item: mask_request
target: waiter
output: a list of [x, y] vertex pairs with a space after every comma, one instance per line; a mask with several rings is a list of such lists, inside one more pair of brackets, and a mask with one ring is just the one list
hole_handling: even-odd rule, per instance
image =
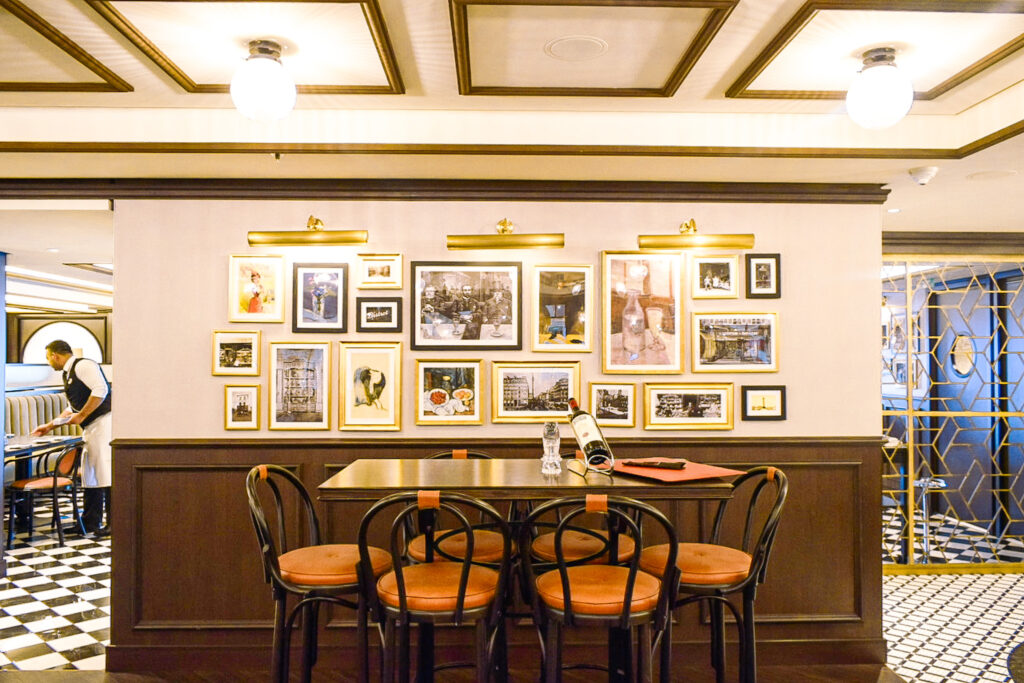
[[[97, 537], [109, 535], [111, 471], [111, 395], [110, 386], [100, 366], [94, 361], [82, 358], [73, 358], [71, 347], [64, 340], [54, 340], [46, 346], [46, 359], [52, 368], [63, 372], [63, 385], [69, 404], [58, 419], [37, 427], [32, 434], [37, 437], [48, 433], [55, 427], [54, 421], [64, 425], [63, 418], [68, 418], [66, 423], [82, 426], [85, 449], [80, 470], [84, 496], [83, 525], [87, 532]], [[106, 524], [100, 525], [105, 508], [107, 519]]]

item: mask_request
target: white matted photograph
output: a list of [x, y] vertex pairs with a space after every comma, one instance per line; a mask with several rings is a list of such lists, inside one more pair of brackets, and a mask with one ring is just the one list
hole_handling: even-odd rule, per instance
[[284, 260], [282, 256], [230, 255], [229, 260], [228, 299], [228, 320], [232, 322], [282, 322], [284, 318]]
[[476, 359], [468, 360], [417, 359], [417, 387], [418, 405], [416, 425], [479, 425], [483, 423], [482, 360]]
[[782, 385], [761, 386], [745, 385], [741, 387], [741, 419], [755, 421], [780, 421], [786, 419], [786, 387]]
[[568, 398], [579, 398], [581, 367], [580, 361], [524, 362], [504, 362], [494, 361], [492, 365], [492, 398], [491, 403], [492, 423], [568, 421]]
[[402, 289], [402, 254], [398, 253], [378, 254], [358, 254], [356, 278], [356, 288], [361, 289]]
[[260, 331], [213, 331], [213, 375], [238, 376], [258, 376], [260, 372], [260, 359], [261, 337]]
[[694, 313], [691, 326], [692, 336], [693, 372], [776, 372], [779, 368], [778, 349], [778, 315], [774, 313]]
[[733, 385], [724, 383], [707, 384], [685, 383], [645, 383], [644, 388], [644, 430], [720, 430], [733, 428]]
[[340, 342], [341, 353], [339, 378], [341, 399], [340, 404], [339, 429], [362, 431], [396, 431], [401, 429], [401, 386], [402, 372], [401, 342]]
[[604, 382], [591, 382], [589, 386], [590, 402], [590, 411], [599, 426], [606, 427], [635, 427], [636, 415], [636, 385], [632, 383]]
[[260, 409], [259, 401], [260, 385], [256, 384], [225, 385], [225, 430], [258, 430]]
[[330, 368], [330, 348], [328, 342], [270, 342], [270, 379], [269, 428], [273, 430], [329, 430], [330, 400], [329, 392]]
[[695, 299], [721, 299], [738, 298], [739, 258], [735, 255], [698, 256], [694, 254], [692, 261], [691, 297]]

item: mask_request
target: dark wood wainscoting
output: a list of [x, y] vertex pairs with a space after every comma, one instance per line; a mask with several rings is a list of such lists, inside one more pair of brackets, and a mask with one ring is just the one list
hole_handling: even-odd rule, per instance
[[[310, 489], [357, 458], [421, 457], [437, 450], [437, 441], [368, 437], [361, 439], [115, 440], [111, 645], [106, 652], [108, 671], [147, 672], [192, 669], [231, 671], [269, 664], [272, 606], [264, 580], [244, 495], [244, 473], [261, 461], [292, 467]], [[621, 458], [670, 453], [704, 462], [739, 467], [775, 463], [791, 478], [790, 495], [766, 581], [757, 598], [759, 661], [765, 664], [883, 664], [885, 659], [881, 612], [880, 440], [867, 438], [640, 438], [611, 441]], [[673, 651], [680, 662], [706, 662], [707, 627], [697, 607], [678, 612]], [[321, 660], [326, 668], [341, 666], [353, 653], [352, 615], [340, 609], [329, 614], [328, 630], [321, 640]], [[330, 541], [353, 541], [363, 504], [321, 504], [322, 522]], [[534, 457], [539, 447], [534, 439], [459, 439], [459, 446], [484, 449], [498, 457]], [[511, 628], [510, 643], [513, 653], [529, 662], [538, 641], [530, 626]], [[685, 538], [695, 538], [697, 507], [681, 503], [670, 510]], [[576, 633], [569, 651], [605, 644], [602, 633]], [[437, 641], [458, 651], [464, 634], [441, 632]]]

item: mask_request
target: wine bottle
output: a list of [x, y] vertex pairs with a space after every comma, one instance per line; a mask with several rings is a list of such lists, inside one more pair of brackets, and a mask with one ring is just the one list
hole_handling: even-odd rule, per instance
[[593, 416], [579, 407], [578, 402], [573, 398], [569, 398], [569, 405], [570, 411], [569, 421], [578, 444], [583, 453], [588, 464], [597, 464], [613, 460], [611, 450]]

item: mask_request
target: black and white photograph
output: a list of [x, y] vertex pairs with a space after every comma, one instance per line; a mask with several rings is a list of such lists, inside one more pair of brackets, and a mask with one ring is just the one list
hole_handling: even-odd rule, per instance
[[256, 376], [260, 374], [260, 356], [261, 334], [260, 331], [213, 331], [213, 375], [236, 376]]
[[411, 345], [414, 350], [463, 350], [469, 348], [504, 350], [520, 350], [522, 346], [522, 292], [520, 263], [411, 262]]
[[378, 431], [395, 431], [400, 429], [401, 390], [401, 342], [340, 342], [340, 374], [341, 406], [339, 420], [339, 430]]
[[532, 343], [533, 351], [554, 352], [588, 352], [592, 350], [591, 340], [594, 323], [593, 302], [593, 268], [589, 265], [539, 265], [534, 268], [533, 288]]
[[761, 386], [743, 385], [741, 389], [741, 419], [745, 421], [780, 421], [786, 419], [786, 387], [782, 385]]
[[329, 428], [330, 400], [329, 396], [330, 356], [329, 345], [325, 342], [271, 342], [269, 429], [292, 430], [324, 430]]
[[644, 428], [651, 430], [700, 429], [733, 429], [733, 384], [685, 384], [653, 383], [645, 385], [645, 415]]
[[695, 299], [715, 299], [738, 298], [738, 281], [739, 259], [735, 254], [726, 256], [694, 256], [692, 260], [692, 276], [691, 297]]
[[248, 384], [244, 385], [225, 385], [225, 430], [252, 430], [259, 429], [259, 396], [260, 386], [256, 384]]
[[774, 372], [778, 370], [778, 326], [776, 313], [693, 313], [692, 328], [693, 372]]
[[745, 255], [746, 263], [746, 298], [756, 299], [781, 298], [781, 276], [780, 271], [781, 259], [780, 254], [749, 254]]
[[419, 403], [416, 420], [417, 425], [478, 425], [483, 423], [482, 406], [483, 402], [482, 387], [482, 360], [429, 360], [417, 359], [417, 392]]
[[303, 264], [295, 263], [293, 267], [293, 288], [292, 331], [296, 333], [307, 332], [347, 332], [347, 264]]
[[636, 385], [632, 383], [604, 382], [591, 382], [589, 386], [590, 392], [590, 411], [599, 426], [606, 427], [635, 427], [636, 403]]
[[401, 297], [356, 297], [356, 332], [402, 332], [402, 301]]
[[358, 255], [356, 277], [356, 288], [361, 289], [402, 289], [402, 254], [398, 253], [380, 254], [363, 253]]
[[569, 410], [568, 403], [570, 398], [578, 398], [580, 394], [580, 361], [552, 362], [503, 362], [495, 361], [492, 365], [492, 422], [538, 422], [555, 421], [566, 422]]

